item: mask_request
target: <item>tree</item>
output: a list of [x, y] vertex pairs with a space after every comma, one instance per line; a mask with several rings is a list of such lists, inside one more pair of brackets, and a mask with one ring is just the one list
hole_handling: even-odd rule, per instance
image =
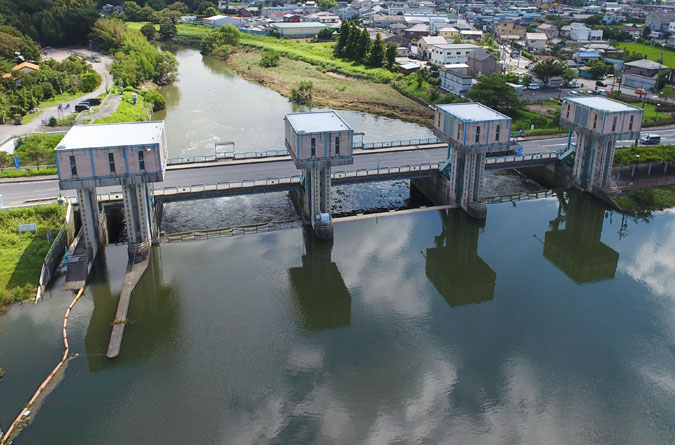
[[141, 27], [140, 32], [145, 36], [148, 41], [151, 41], [155, 39], [155, 33], [156, 33], [154, 25], [150, 23], [146, 23]]
[[177, 30], [176, 26], [173, 22], [169, 21], [164, 21], [166, 22], [161, 23], [159, 29], [159, 35], [161, 40], [170, 40], [174, 38], [177, 34]]
[[506, 81], [499, 75], [488, 76], [479, 76], [479, 83], [472, 88], [467, 95], [468, 98], [508, 115], [514, 114], [521, 106], [518, 98], [514, 89], [506, 83]]
[[381, 37], [380, 33], [376, 33], [376, 38], [371, 47], [368, 55], [368, 59], [367, 64], [372, 67], [377, 68], [382, 67], [385, 55], [385, 46], [384, 42]]
[[359, 36], [354, 59], [362, 63], [366, 62], [366, 57], [370, 48], [371, 43], [370, 36], [367, 30], [364, 28], [361, 32]]
[[178, 62], [175, 56], [169, 51], [160, 52], [155, 72], [154, 81], [160, 85], [164, 85], [172, 83], [176, 79], [178, 70]]
[[227, 25], [223, 26], [216, 30], [213, 30], [203, 36], [200, 45], [202, 54], [209, 55], [218, 47], [226, 45], [232, 47], [233, 50], [239, 46], [240, 37], [239, 30], [232, 25]]
[[321, 30], [320, 30], [317, 35], [317, 39], [320, 41], [329, 41], [333, 39], [332, 34], [333, 36], [333, 31], [329, 28], [325, 28]]
[[337, 7], [337, 1], [335, 0], [318, 0], [317, 4], [318, 4], [320, 10], [325, 11], [333, 7]]
[[386, 46], [385, 56], [387, 67], [388, 69], [392, 70], [395, 62], [395, 59], [398, 53], [398, 49], [396, 44], [392, 42], [388, 42]]
[[607, 71], [607, 67], [603, 61], [599, 59], [594, 59], [596, 60], [591, 61], [590, 65], [587, 67], [587, 71], [594, 77], [592, 78], [598, 78], [604, 75]]
[[206, 10], [210, 8], [216, 9], [216, 5], [213, 3], [209, 1], [203, 1], [199, 6], [197, 10], [197, 14], [200, 15], [204, 15], [206, 14]]
[[547, 59], [536, 64], [531, 70], [544, 84], [544, 85], [548, 85], [549, 79], [553, 77], [560, 76], [565, 72], [566, 65], [553, 59]]
[[334, 55], [338, 57], [344, 57], [345, 49], [347, 45], [349, 39], [351, 27], [349, 21], [343, 21], [341, 25], [340, 31], [338, 39], [334, 48]]
[[675, 89], [671, 86], [666, 86], [658, 93], [662, 96], [667, 99], [675, 97]]
[[81, 75], [81, 90], [84, 92], [91, 92], [95, 90], [101, 82], [101, 78], [99, 74], [95, 72], [89, 72]]
[[189, 12], [187, 5], [181, 1], [177, 1], [169, 5], [167, 9], [172, 11], [176, 11], [180, 13], [181, 15], [185, 15]]
[[123, 15], [125, 20], [133, 22], [142, 21], [141, 12], [141, 7], [134, 1], [127, 1], [123, 3]]
[[652, 31], [650, 26], [645, 26], [643, 30], [642, 35], [643, 37], [647, 37], [651, 34], [651, 30]]
[[152, 104], [153, 112], [161, 110], [165, 108], [165, 99], [159, 92], [155, 91], [150, 91], [145, 94], [144, 101], [148, 104]]
[[165, 4], [164, 0], [148, 0], [147, 2], [146, 0], [146, 5], [151, 7], [152, 9], [156, 11], [160, 11], [166, 8], [166, 4]]

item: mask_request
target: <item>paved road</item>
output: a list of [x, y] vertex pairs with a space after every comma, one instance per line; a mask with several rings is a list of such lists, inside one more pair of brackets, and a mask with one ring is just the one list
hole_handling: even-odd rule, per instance
[[[42, 119], [47, 119], [51, 116], [60, 117], [65, 117], [57, 115], [57, 106], [45, 108], [40, 115], [30, 122], [23, 125], [0, 125], [0, 141], [13, 137], [21, 136], [28, 133], [36, 131], [42, 124]], [[71, 110], [76, 103], [88, 98], [96, 97], [104, 92], [108, 86], [113, 85], [112, 77], [109, 72], [108, 67], [113, 61], [109, 56], [101, 55], [92, 51], [81, 49], [77, 49], [78, 53], [89, 55], [95, 54], [100, 57], [100, 62], [89, 62], [96, 71], [101, 75], [102, 81], [98, 88], [94, 91], [72, 101]], [[65, 49], [59, 49], [43, 53], [43, 58], [48, 59], [62, 60], [66, 58], [70, 55], [70, 51]]]
[[[244, 164], [235, 164], [167, 171], [164, 183], [155, 184], [157, 188], [207, 184], [253, 179], [278, 178], [300, 174], [290, 160], [270, 162], [260, 162]], [[401, 151], [362, 154], [354, 157], [354, 165], [337, 167], [332, 171], [345, 171], [378, 167], [399, 166], [427, 163], [441, 162], [446, 158], [447, 149], [442, 148]], [[53, 198], [61, 194], [65, 196], [75, 196], [72, 190], [60, 191], [56, 180], [0, 183], [0, 193], [3, 197], [5, 205], [17, 205], [33, 199]], [[563, 151], [567, 144], [567, 137], [522, 141], [523, 154]], [[675, 144], [675, 129], [656, 129], [648, 133], [661, 136], [662, 144]], [[98, 188], [99, 193], [119, 191], [118, 187]], [[618, 146], [628, 146], [634, 144], [632, 140], [618, 141]]]

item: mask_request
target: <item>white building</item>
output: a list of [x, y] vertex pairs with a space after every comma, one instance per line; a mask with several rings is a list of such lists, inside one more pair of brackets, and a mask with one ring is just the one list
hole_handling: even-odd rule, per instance
[[525, 38], [526, 47], [539, 51], [546, 48], [548, 40], [546, 34], [542, 33], [526, 33]]
[[476, 49], [480, 48], [479, 46], [472, 44], [443, 44], [439, 45], [434, 45], [431, 50], [430, 62], [438, 66], [450, 64], [466, 63], [467, 54]]
[[417, 54], [420, 55], [423, 60], [429, 60], [431, 49], [434, 45], [438, 45], [447, 44], [448, 42], [444, 37], [440, 36], [426, 36], [420, 38], [417, 42], [417, 47], [418, 49]]
[[575, 22], [570, 25], [570, 39], [577, 41], [583, 41], [602, 40], [603, 34], [603, 30], [593, 30], [581, 23]]
[[293, 38], [306, 38], [315, 36], [323, 29], [328, 28], [324, 24], [317, 22], [298, 22], [294, 23], [273, 23], [272, 26], [274, 30], [283, 36]]
[[439, 76], [441, 89], [462, 97], [472, 89], [472, 77], [466, 74], [465, 70], [457, 69], [449, 69], [446, 67], [440, 70]]
[[243, 27], [244, 23], [244, 19], [240, 17], [218, 15], [210, 17], [203, 19], [203, 24], [208, 27], [215, 28], [221, 27], [228, 24], [232, 25], [238, 28]]

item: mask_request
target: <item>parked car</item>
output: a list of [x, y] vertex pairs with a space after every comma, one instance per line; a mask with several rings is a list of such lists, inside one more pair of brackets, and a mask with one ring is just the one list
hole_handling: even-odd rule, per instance
[[531, 81], [527, 87], [530, 90], [538, 90], [540, 87], [539, 83], [535, 81], [532, 82]]
[[76, 112], [80, 112], [89, 110], [90, 108], [89, 104], [85, 102], [81, 102], [74, 106], [75, 113]]
[[635, 93], [639, 95], [643, 95], [646, 94], [645, 90], [641, 88], [639, 88], [635, 90]]
[[596, 86], [605, 87], [609, 86], [607, 84], [607, 83], [601, 80], [597, 80], [596, 82]]
[[570, 82], [569, 81], [568, 86], [570, 88], [579, 88], [581, 86], [579, 82], [575, 80]]
[[578, 91], [573, 90], [569, 92], [569, 95], [573, 96], [577, 96], [582, 94]]
[[656, 145], [660, 144], [661, 139], [660, 136], [656, 135], [651, 135], [647, 134], [647, 135], [641, 137], [639, 141], [641, 144], [648, 145]]
[[101, 99], [99, 98], [90, 98], [85, 100], [82, 102], [90, 105], [91, 106], [100, 105], [101, 103]]

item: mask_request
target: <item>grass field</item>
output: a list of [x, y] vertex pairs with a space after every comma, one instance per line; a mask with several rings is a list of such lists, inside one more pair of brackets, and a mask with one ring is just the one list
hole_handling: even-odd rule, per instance
[[[66, 207], [54, 204], [20, 209], [10, 209], [0, 210], [0, 306], [34, 297], [42, 264], [51, 244], [46, 238], [50, 230], [55, 237], [63, 223]], [[26, 232], [19, 234], [17, 225], [35, 223], [38, 229], [37, 233], [31, 232]]]
[[663, 56], [663, 64], [674, 69], [675, 65], [675, 52], [666, 48], [660, 48], [638, 43], [634, 43], [622, 42], [615, 45], [620, 49], [645, 55], [647, 56], [649, 60], [658, 61], [661, 56]]
[[132, 96], [133, 92], [129, 91], [124, 91], [123, 99], [118, 108], [112, 115], [95, 120], [94, 124], [116, 123], [133, 122], [138, 122], [147, 121], [150, 116], [150, 110], [149, 106], [145, 104], [143, 97], [139, 92], [137, 95], [137, 103], [135, 106], [132, 102]]

